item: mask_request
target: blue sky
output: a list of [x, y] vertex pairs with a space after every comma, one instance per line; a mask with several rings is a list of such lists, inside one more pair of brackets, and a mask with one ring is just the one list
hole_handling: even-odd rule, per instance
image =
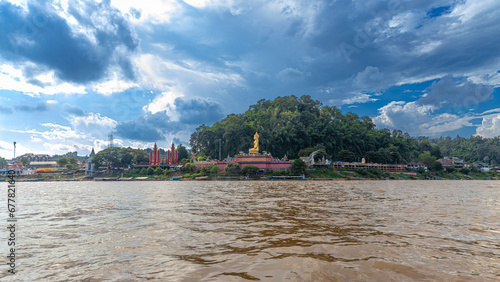
[[337, 106], [343, 111], [371, 117], [379, 128], [400, 129], [414, 136], [472, 136], [494, 137], [500, 135], [500, 2], [495, 0], [473, 1], [466, 0], [314, 1], [283, 0], [278, 1], [197, 0], [105, 1], [0, 1], [0, 157], [12, 158], [12, 141], [17, 141], [17, 155], [29, 152], [59, 154], [77, 150], [80, 155], [87, 155], [93, 146], [98, 151], [106, 147], [108, 134], [112, 133], [116, 145], [147, 149], [155, 142], [167, 148], [171, 141], [188, 145], [190, 134], [201, 124], [210, 125], [231, 113], [242, 113], [258, 100], [290, 95], [309, 95], [326, 105]]

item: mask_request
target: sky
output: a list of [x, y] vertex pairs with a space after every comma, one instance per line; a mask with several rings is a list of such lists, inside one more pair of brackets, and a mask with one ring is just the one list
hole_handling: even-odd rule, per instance
[[9, 159], [13, 157], [13, 141], [17, 142], [16, 155], [27, 153], [62, 154], [73, 151], [86, 156], [93, 147], [97, 152], [107, 147], [109, 135], [113, 134], [114, 146], [149, 148], [155, 143], [166, 149], [172, 141], [189, 146], [190, 135], [202, 124], [211, 125], [232, 113], [242, 113], [259, 100], [291, 95], [308, 95], [326, 105], [372, 118], [378, 128], [400, 129], [414, 137], [471, 136], [496, 137], [500, 134], [500, 0], [392, 0], [388, 1], [340, 0], [333, 1], [319, 0], [242, 1], [236, 0], [160, 0], [44, 1], [0, 0], [0, 156]]

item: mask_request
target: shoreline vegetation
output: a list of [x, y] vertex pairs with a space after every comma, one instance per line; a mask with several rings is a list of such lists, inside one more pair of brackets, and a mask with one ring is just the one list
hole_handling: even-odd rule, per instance
[[[274, 171], [270, 171], [265, 173], [243, 174], [231, 174], [227, 173], [223, 174], [213, 173], [202, 171], [194, 173], [187, 173], [182, 171], [162, 170], [157, 170], [151, 174], [145, 173], [140, 173], [140, 170], [107, 171], [99, 173], [92, 177], [87, 176], [81, 171], [76, 171], [72, 173], [65, 172], [51, 173], [42, 173], [30, 175], [20, 175], [16, 176], [16, 182], [59, 181], [180, 181], [198, 181], [202, 180], [219, 181], [232, 181], [253, 180], [268, 181], [281, 179], [302, 180], [315, 181], [328, 180], [332, 181], [355, 180], [496, 180], [500, 179], [499, 173], [493, 172], [469, 172], [467, 175], [458, 171], [449, 172], [445, 171], [433, 172], [420, 172], [413, 170], [394, 172], [387, 171], [358, 169], [354, 170], [342, 169], [335, 169], [324, 167], [320, 168], [305, 170], [303, 174], [297, 174], [288, 170]], [[7, 177], [1, 176], [0, 181], [6, 181]], [[410, 172], [416, 175], [408, 174]]]

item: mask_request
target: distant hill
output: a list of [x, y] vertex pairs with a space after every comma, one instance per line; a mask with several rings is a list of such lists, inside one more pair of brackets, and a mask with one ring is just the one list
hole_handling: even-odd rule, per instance
[[358, 161], [365, 157], [367, 161], [382, 163], [405, 163], [417, 159], [424, 151], [428, 151], [437, 158], [443, 157], [443, 153], [450, 156], [462, 157], [467, 161], [483, 161], [486, 156], [488, 161], [500, 163], [500, 145], [499, 138], [489, 139], [478, 137], [453, 139], [449, 138], [432, 139], [424, 138], [412, 138], [408, 133], [404, 133], [400, 130], [376, 129], [372, 120], [368, 117], [361, 117], [351, 112], [344, 114], [335, 107], [326, 106], [306, 95], [299, 98], [293, 95], [270, 100], [263, 99], [251, 106], [244, 114], [232, 114], [212, 126], [200, 125], [191, 136], [190, 141], [191, 148], [201, 155], [217, 159], [219, 154], [219, 139], [222, 147], [222, 156], [233, 156], [241, 151], [246, 152], [253, 146], [253, 137], [256, 131], [260, 134], [260, 150], [270, 152], [273, 156], [294, 158], [307, 155], [313, 151], [320, 150], [319, 157], [324, 157], [335, 160]]

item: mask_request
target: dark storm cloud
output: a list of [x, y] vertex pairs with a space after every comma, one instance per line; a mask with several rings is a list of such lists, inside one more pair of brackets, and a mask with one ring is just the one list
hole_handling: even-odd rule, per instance
[[0, 4], [0, 57], [8, 61], [21, 65], [29, 65], [30, 69], [23, 69], [28, 80], [32, 80], [35, 75], [48, 70], [54, 70], [57, 77], [65, 81], [80, 83], [99, 80], [111, 65], [119, 65], [126, 77], [130, 79], [134, 77], [134, 72], [126, 55], [135, 50], [138, 44], [128, 23], [116, 9], [110, 7], [109, 1], [103, 1], [99, 3], [90, 2], [70, 1], [68, 12], [78, 21], [80, 28], [84, 28], [94, 37], [95, 42], [88, 37], [73, 30], [64, 19], [59, 16], [53, 8], [51, 3], [40, 4], [34, 1], [29, 1], [27, 11], [3, 0]]
[[0, 114], [12, 114], [13, 112], [11, 108], [7, 107], [0, 106]]
[[223, 108], [221, 104], [210, 99], [198, 98], [189, 99], [185, 100], [181, 98], [177, 98], [174, 103], [177, 111], [180, 115], [180, 122], [187, 124], [197, 124], [195, 125], [203, 124], [207, 124], [212, 123], [219, 120], [224, 116], [224, 112]]
[[439, 106], [446, 104], [452, 107], [464, 105], [470, 105], [479, 103], [490, 99], [493, 92], [493, 87], [477, 84], [470, 81], [466, 78], [454, 80], [451, 75], [447, 75], [431, 85], [429, 94], [417, 101], [421, 104], [425, 104]]
[[135, 121], [131, 121], [129, 122], [123, 122], [118, 124], [115, 129], [115, 134], [120, 137], [132, 140], [148, 142], [155, 142], [159, 140], [165, 139], [165, 136], [158, 131], [158, 129], [154, 128], [147, 124], [143, 124], [139, 122]]
[[[464, 21], [458, 13], [450, 15], [454, 8], [465, 3], [458, 1], [372, 1], [361, 2], [344, 0], [329, 4], [323, 3], [321, 11], [314, 19], [315, 31], [311, 37], [311, 45], [330, 54], [331, 61], [318, 62], [318, 69], [325, 69], [323, 77], [325, 82], [329, 79], [331, 85], [342, 86], [346, 78], [350, 78], [363, 71], [370, 66], [384, 70], [383, 77], [376, 83], [383, 88], [387, 88], [398, 82], [393, 77], [399, 77], [399, 81], [421, 79], [445, 73], [456, 75], [472, 72], [485, 67], [494, 68], [494, 58], [500, 58], [500, 39], [494, 35], [500, 27], [498, 16], [494, 13], [495, 7], [479, 19]], [[347, 88], [358, 90], [358, 85], [346, 85]], [[348, 79], [348, 84], [354, 82]]]
[[175, 133], [179, 132], [183, 127], [182, 125], [176, 122], [172, 122], [166, 112], [162, 111], [154, 114], [149, 113], [145, 115], [139, 116], [135, 121], [123, 122], [118, 124], [115, 129], [115, 134], [124, 138], [139, 141], [152, 142], [165, 139], [164, 132]]
[[30, 112], [43, 112], [48, 111], [48, 107], [47, 103], [43, 102], [38, 102], [36, 106], [22, 105], [20, 105], [15, 108], [17, 111]]
[[165, 111], [158, 112], [153, 114], [149, 113], [139, 116], [135, 120], [127, 122], [121, 122], [115, 127], [115, 135], [132, 140], [148, 142], [153, 142], [166, 139], [165, 134], [175, 134], [184, 130], [194, 130], [195, 127], [201, 124], [209, 124], [220, 120], [224, 115], [222, 105], [209, 99], [199, 97], [192, 99], [185, 99], [177, 98], [174, 103], [176, 112], [180, 115], [179, 121], [172, 121]]
[[84, 116], [86, 115], [85, 111], [81, 108], [77, 106], [73, 106], [69, 104], [64, 104], [63, 106], [63, 110], [72, 115], [77, 116]]

